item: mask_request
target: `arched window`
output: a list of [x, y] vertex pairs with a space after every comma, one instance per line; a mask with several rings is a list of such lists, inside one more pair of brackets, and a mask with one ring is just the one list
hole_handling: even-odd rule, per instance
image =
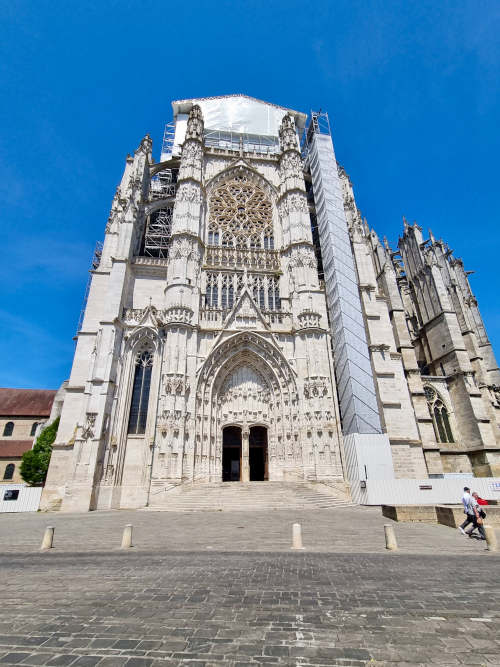
[[5, 480], [9, 480], [13, 479], [15, 468], [15, 464], [11, 463], [9, 463], [6, 467], [4, 473], [3, 479]]
[[264, 236], [264, 249], [269, 250], [273, 250], [274, 248], [274, 239], [272, 235], [268, 234]]
[[144, 434], [146, 426], [147, 419], [153, 357], [152, 351], [144, 350], [136, 354], [135, 368], [128, 429], [128, 434]]
[[34, 422], [32, 425], [30, 433], [30, 436], [34, 436], [36, 433], [37, 428], [39, 424], [38, 422]]
[[11, 421], [6, 423], [4, 428], [3, 435], [6, 436], [10, 436], [13, 434], [14, 428], [14, 422]]
[[424, 390], [428, 406], [429, 412], [431, 416], [437, 441], [443, 443], [450, 443], [455, 442], [450, 424], [448, 411], [444, 403], [434, 388], [429, 386], [424, 386]]

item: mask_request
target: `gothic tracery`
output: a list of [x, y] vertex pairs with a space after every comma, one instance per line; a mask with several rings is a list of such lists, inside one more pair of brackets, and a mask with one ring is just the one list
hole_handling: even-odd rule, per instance
[[208, 243], [214, 245], [221, 245], [226, 247], [271, 249], [274, 245], [272, 222], [272, 205], [269, 198], [262, 188], [251, 182], [247, 174], [243, 173], [234, 176], [229, 180], [216, 187], [210, 198], [210, 210]]

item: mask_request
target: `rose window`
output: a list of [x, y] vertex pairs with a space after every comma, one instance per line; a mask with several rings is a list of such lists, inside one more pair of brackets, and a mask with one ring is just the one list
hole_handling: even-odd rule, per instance
[[270, 199], [262, 189], [251, 182], [246, 175], [239, 175], [224, 183], [215, 189], [210, 198], [210, 211], [208, 233], [208, 244], [213, 245], [221, 245], [227, 247], [259, 249], [258, 248], [272, 249], [274, 245], [272, 227], [272, 205]]

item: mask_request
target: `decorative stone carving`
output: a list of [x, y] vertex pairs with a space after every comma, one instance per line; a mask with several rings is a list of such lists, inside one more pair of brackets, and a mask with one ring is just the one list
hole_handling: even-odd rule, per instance
[[161, 321], [166, 324], [177, 323], [191, 324], [194, 313], [190, 307], [180, 304], [175, 304], [161, 311]]
[[307, 378], [304, 382], [304, 394], [306, 398], [311, 399], [316, 398], [320, 398], [324, 397], [328, 395], [328, 383], [327, 385], [328, 378], [320, 376], [314, 376]]
[[203, 138], [204, 124], [203, 117], [201, 109], [199, 105], [194, 105], [191, 110], [189, 114], [186, 131], [185, 140], [187, 141], [193, 139], [203, 143]]
[[194, 183], [184, 182], [179, 185], [177, 192], [176, 198], [176, 202], [182, 202], [195, 203], [197, 204], [201, 202], [201, 196], [199, 186]]
[[85, 441], [94, 437], [94, 428], [97, 416], [97, 413], [93, 412], [86, 412], [86, 419], [85, 423], [81, 428], [81, 436]]
[[279, 271], [281, 266], [280, 263], [280, 255], [279, 251], [270, 250], [226, 247], [209, 245], [206, 249], [204, 259], [204, 263], [207, 268], [215, 267], [241, 269], [245, 268], [266, 271]]
[[304, 310], [298, 315], [299, 329], [312, 328], [320, 328], [321, 315], [313, 310]]
[[317, 265], [315, 254], [313, 248], [308, 246], [309, 247], [295, 247], [295, 248], [289, 258], [288, 263], [288, 271], [293, 270], [299, 267], [304, 267], [308, 269], [315, 270]]
[[368, 346], [368, 349], [372, 352], [376, 351], [379, 352], [384, 352], [390, 350], [390, 346], [386, 344], [372, 344]]
[[294, 178], [297, 177], [302, 176], [302, 160], [298, 152], [286, 152], [282, 157], [280, 161], [280, 169], [282, 178], [286, 178], [290, 177]]
[[203, 150], [201, 144], [189, 141], [185, 143], [182, 150], [182, 167], [196, 167], [200, 166], [203, 154]]
[[164, 383], [165, 391], [167, 395], [180, 395], [184, 396], [189, 392], [190, 388], [190, 383], [184, 374], [169, 374], [164, 374]]
[[280, 126], [279, 133], [280, 145], [283, 152], [289, 150], [298, 151], [298, 147], [295, 123], [293, 118], [290, 114], [286, 114], [283, 118]]
[[309, 210], [305, 193], [303, 194], [295, 192], [285, 194], [279, 205], [280, 215], [282, 218], [296, 212], [309, 214]]

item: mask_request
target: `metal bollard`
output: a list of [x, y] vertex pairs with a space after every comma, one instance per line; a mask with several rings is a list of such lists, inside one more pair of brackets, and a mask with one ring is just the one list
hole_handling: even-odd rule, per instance
[[302, 541], [301, 528], [301, 524], [295, 522], [292, 529], [292, 549], [300, 550], [304, 549]]
[[132, 524], [126, 524], [124, 528], [122, 539], [121, 547], [122, 549], [126, 549], [132, 547], [132, 528], [133, 528]]
[[395, 535], [393, 526], [389, 524], [384, 524], [384, 531], [385, 535], [386, 549], [391, 550], [398, 550], [398, 547]]
[[53, 548], [54, 526], [47, 526], [45, 530], [40, 550], [44, 551]]
[[483, 525], [485, 533], [487, 545], [487, 550], [494, 552], [498, 552], [498, 545], [494, 527], [489, 525]]

